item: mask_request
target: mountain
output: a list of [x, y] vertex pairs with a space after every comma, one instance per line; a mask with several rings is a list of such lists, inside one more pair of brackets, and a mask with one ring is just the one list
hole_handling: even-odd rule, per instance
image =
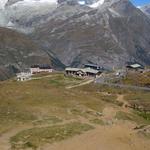
[[41, 25], [37, 29], [31, 36], [35, 41], [41, 44], [44, 49], [51, 50], [54, 52], [60, 61], [64, 63], [67, 66], [80, 66], [85, 63], [95, 63], [103, 66], [108, 68], [112, 68], [114, 66], [122, 66], [128, 61], [137, 61], [144, 64], [150, 64], [150, 35], [149, 37], [150, 29], [150, 19], [134, 6], [133, 6], [131, 2], [127, 0], [106, 0], [94, 8], [92, 8], [86, 5], [79, 5], [75, 3], [71, 4], [65, 3], [56, 8], [50, 16], [49, 21]]
[[3, 0], [3, 4], [0, 11], [0, 25], [26, 34], [32, 42], [34, 41], [38, 47], [48, 54], [52, 59], [55, 66], [60, 65], [64, 67], [62, 63], [68, 66], [80, 66], [86, 63], [95, 63], [108, 68], [124, 66], [125, 63], [129, 61], [137, 61], [148, 66], [150, 63], [150, 35], [149, 37], [150, 29], [150, 19], [139, 9], [132, 5], [132, 3], [128, 0], [54, 0]]
[[1, 3], [0, 10], [0, 26], [12, 28], [20, 31], [26, 33], [32, 32], [33, 31], [35, 27], [44, 22], [46, 22], [50, 14], [57, 6], [57, 0], [2, 0], [0, 3]]
[[150, 4], [146, 5], [141, 7], [139, 7], [144, 13], [150, 17]]
[[50, 20], [50, 17], [54, 10], [60, 6], [65, 4], [72, 5], [76, 5], [74, 4], [80, 5], [84, 4], [90, 7], [96, 7], [100, 4], [102, 4], [104, 0], [96, 1], [98, 0], [87, 0], [84, 2], [85, 1], [73, 0], [1, 0], [0, 3], [0, 26], [11, 28], [18, 30], [25, 33], [32, 33], [35, 28], [36, 27]]
[[49, 55], [38, 47], [34, 42], [25, 35], [21, 33], [16, 32], [9, 29], [4, 28], [0, 28], [0, 80], [2, 80], [14, 75], [14, 73], [18, 72], [30, 67], [31, 65], [36, 64], [41, 64], [39, 63], [46, 64], [50, 64], [56, 67], [56, 64], [59, 64], [61, 67], [61, 64], [57, 59], [53, 57], [49, 54]]

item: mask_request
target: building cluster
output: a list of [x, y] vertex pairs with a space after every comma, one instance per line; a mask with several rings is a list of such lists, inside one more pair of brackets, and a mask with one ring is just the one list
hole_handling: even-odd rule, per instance
[[53, 70], [50, 65], [46, 64], [41, 64], [39, 65], [34, 65], [30, 67], [30, 70], [31, 74], [35, 74], [43, 72], [49, 72], [49, 73], [53, 72]]
[[124, 77], [129, 73], [143, 73], [145, 71], [145, 67], [142, 65], [138, 63], [127, 63], [125, 68], [120, 69], [116, 70], [116, 76], [120, 77]]
[[[65, 70], [65, 74], [68, 75], [78, 77], [95, 77], [95, 78], [99, 76], [105, 71], [107, 71], [104, 68], [94, 64], [85, 64], [83, 68], [77, 68], [67, 67]], [[126, 75], [127, 73], [131, 72], [135, 73], [133, 72], [137, 72], [141, 73], [144, 72], [145, 69], [144, 66], [138, 63], [130, 63], [132, 62], [126, 64], [126, 70], [125, 68], [120, 70], [117, 70], [116, 76], [121, 77]]]
[[26, 81], [31, 79], [32, 74], [29, 72], [23, 72], [15, 74], [17, 75], [17, 81]]
[[90, 64], [86, 64], [85, 63], [84, 68], [75, 68], [67, 67], [65, 70], [65, 74], [68, 75], [78, 77], [95, 77], [95, 78], [100, 75], [103, 71], [103, 68], [98, 66], [99, 65]]
[[[105, 70], [104, 68], [94, 64], [85, 64], [83, 68], [79, 68], [67, 67], [65, 70], [65, 75], [70, 76], [86, 78], [95, 78], [101, 75]], [[46, 64], [41, 64], [39, 65], [32, 65], [28, 70], [17, 74], [17, 80], [19, 81], [23, 81], [30, 80], [32, 75], [35, 74], [43, 72], [47, 72], [49, 73], [53, 72], [53, 70], [50, 65]], [[118, 70], [116, 74], [118, 76], [122, 76], [129, 72], [143, 72], [144, 70], [144, 66], [138, 63], [129, 63], [126, 65], [126, 69]]]
[[49, 72], [47, 73], [53, 72], [53, 70], [50, 65], [46, 64], [42, 64], [38, 65], [33, 65], [27, 70], [29, 71], [24, 71], [20, 73], [15, 74], [17, 75], [17, 81], [25, 81], [30, 80], [32, 75], [43, 72]]

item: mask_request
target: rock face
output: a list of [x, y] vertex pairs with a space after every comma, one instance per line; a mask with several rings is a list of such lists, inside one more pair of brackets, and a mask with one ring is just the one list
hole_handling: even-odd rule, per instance
[[[38, 48], [31, 49], [30, 44], [23, 44], [23, 52], [30, 51], [29, 54], [40, 48], [44, 51], [40, 51], [47, 55], [49, 59], [51, 59], [53, 65], [57, 67], [58, 66], [64, 67], [62, 63], [68, 66], [80, 66], [85, 63], [95, 63], [107, 68], [124, 66], [125, 63], [129, 61], [137, 61], [140, 63], [150, 65], [150, 19], [139, 9], [133, 6], [129, 0], [57, 0], [3, 0], [3, 8], [0, 8], [0, 25], [9, 28], [25, 33], [29, 37], [28, 42], [33, 43], [33, 39]], [[19, 43], [9, 46], [18, 50], [13, 55], [14, 59], [17, 55], [17, 64], [21, 62], [21, 60], [28, 62], [25, 58], [28, 53], [19, 54], [20, 46], [14, 47]], [[6, 55], [8, 58], [6, 64], [13, 63], [12, 58], [9, 57], [12, 50]], [[17, 34], [22, 37], [24, 35], [10, 31], [14, 34]], [[1, 43], [6, 49], [8, 44]], [[1, 49], [2, 57], [5, 52]], [[13, 37], [9, 33], [7, 38]], [[20, 42], [19, 37], [17, 42]], [[5, 61], [3, 56], [3, 60]]]
[[57, 7], [57, 0], [3, 0], [3, 9], [0, 9], [0, 26], [12, 28], [20, 31], [26, 33], [32, 32], [36, 26], [37, 26], [43, 23], [44, 22], [46, 22], [49, 17], [50, 13]]
[[12, 28], [25, 33], [29, 33], [33, 32], [35, 28], [44, 23], [50, 20], [53, 12], [54, 11], [59, 7], [63, 5], [68, 5], [73, 6], [77, 5], [84, 6], [82, 5], [93, 8], [97, 8], [98, 7], [104, 3], [104, 0], [1, 0], [0, 3], [0, 26]]
[[55, 65], [55, 61], [57, 61], [57, 59], [53, 58], [45, 52], [41, 50], [40, 49], [33, 41], [26, 36], [22, 34], [16, 32], [9, 29], [4, 28], [0, 28], [0, 80], [6, 79], [7, 78], [11, 76], [15, 73], [19, 71], [23, 71], [25, 68], [29, 68], [31, 65], [36, 64], [46, 64]]
[[110, 68], [114, 66], [122, 66], [128, 61], [137, 61], [146, 64], [150, 64], [150, 35], [149, 37], [150, 29], [150, 19], [145, 15], [141, 11], [135, 7], [127, 0], [105, 0], [103, 4], [94, 9], [91, 8], [85, 5], [70, 5], [66, 4], [62, 5], [56, 9], [50, 17], [48, 22], [44, 24], [39, 28], [31, 35], [33, 39], [41, 44], [44, 49], [51, 50], [55, 53], [59, 60], [63, 62], [66, 66], [80, 66], [85, 63], [96, 63], [105, 67]]
[[150, 4], [146, 5], [139, 8], [146, 14], [146, 15], [150, 17]]

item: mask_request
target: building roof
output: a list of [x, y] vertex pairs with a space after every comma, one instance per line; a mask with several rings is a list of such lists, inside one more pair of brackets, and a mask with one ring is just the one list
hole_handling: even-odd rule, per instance
[[84, 69], [80, 68], [73, 68], [69, 67], [64, 70], [69, 71], [73, 71], [78, 72], [76, 71], [81, 71], [85, 73], [91, 73], [96, 74], [100, 72], [99, 70], [96, 70], [89, 67], [90, 68], [82, 68]]
[[92, 64], [85, 64], [84, 67], [87, 68], [93, 68], [94, 69], [103, 71], [104, 69], [105, 68], [98, 66], [100, 65]]
[[133, 64], [131, 64], [126, 67], [128, 67], [136, 69], [137, 68], [145, 68], [143, 66], [137, 63]]
[[35, 68], [46, 69], [51, 69], [51, 66], [47, 64], [39, 64], [41, 65], [37, 64], [39, 65], [32, 65], [31, 68]]
[[138, 64], [132, 64], [134, 65], [129, 65], [134, 68], [138, 68], [142, 66]]
[[95, 67], [100, 67], [98, 65], [94, 64], [86, 64], [83, 66]]
[[16, 74], [18, 78], [29, 77], [32, 75], [30, 72], [21, 72]]
[[79, 68], [73, 68], [69, 67], [64, 70], [69, 71], [79, 71], [83, 69]]
[[94, 69], [88, 68], [84, 68], [83, 71], [87, 73], [91, 73], [96, 74], [100, 71]]

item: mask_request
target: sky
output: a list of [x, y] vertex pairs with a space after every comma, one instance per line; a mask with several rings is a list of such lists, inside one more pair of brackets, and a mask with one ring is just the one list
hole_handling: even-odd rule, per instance
[[137, 6], [141, 6], [146, 4], [150, 4], [150, 0], [131, 0], [131, 2], [135, 4]]

